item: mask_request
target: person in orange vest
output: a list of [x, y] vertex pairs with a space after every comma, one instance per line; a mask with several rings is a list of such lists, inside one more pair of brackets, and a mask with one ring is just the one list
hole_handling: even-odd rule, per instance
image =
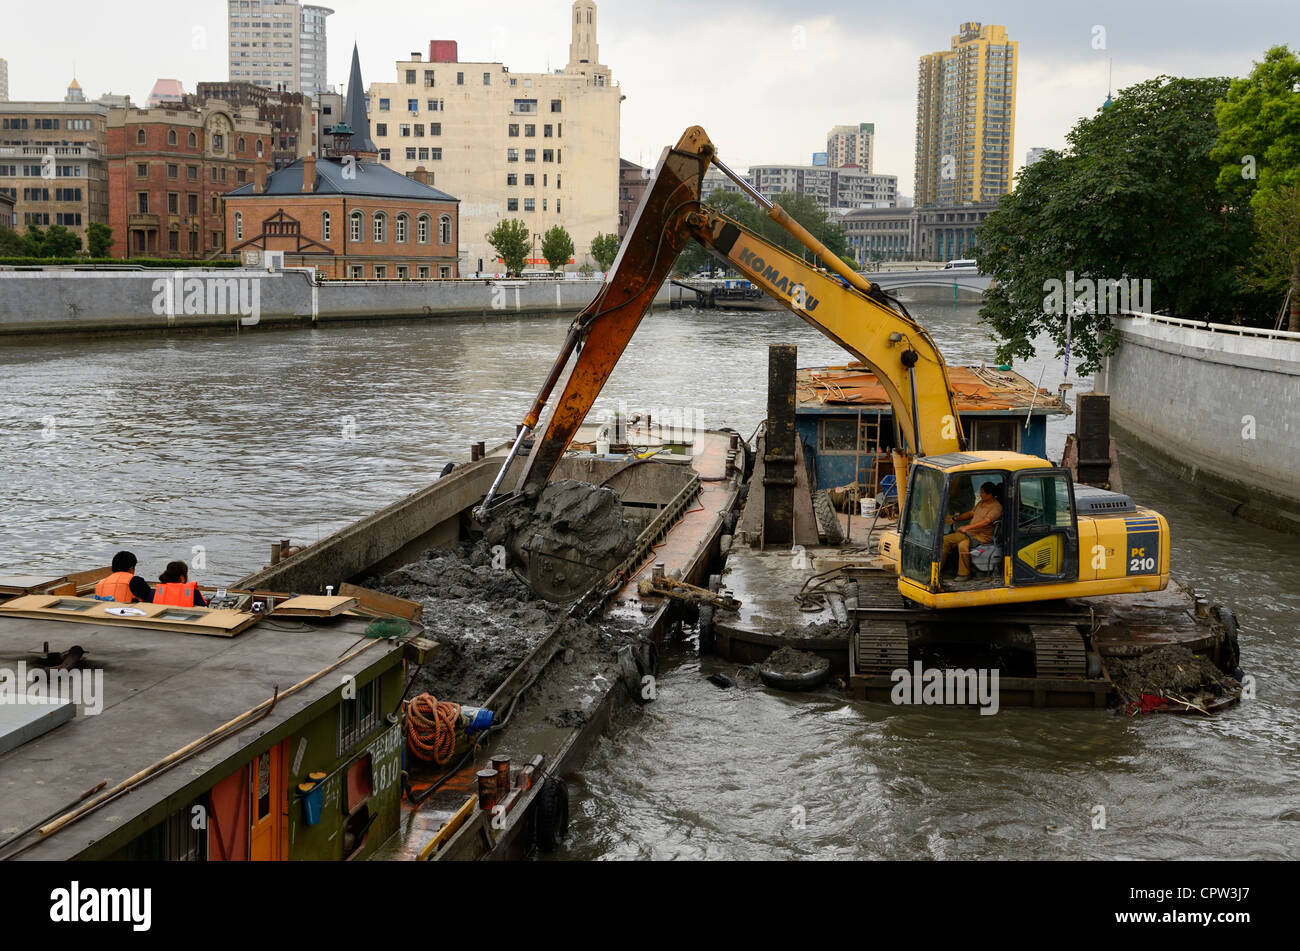
[[102, 579], [96, 584], [94, 596], [100, 600], [109, 600], [123, 603], [148, 602], [153, 601], [153, 594], [147, 582], [135, 574], [137, 560], [135, 555], [128, 551], [120, 551], [113, 557], [111, 565], [112, 573]]
[[153, 603], [185, 607], [198, 606], [206, 606], [206, 601], [197, 587], [197, 582], [188, 582], [188, 565], [182, 561], [173, 561], [168, 563], [165, 571], [161, 574], [153, 595]]

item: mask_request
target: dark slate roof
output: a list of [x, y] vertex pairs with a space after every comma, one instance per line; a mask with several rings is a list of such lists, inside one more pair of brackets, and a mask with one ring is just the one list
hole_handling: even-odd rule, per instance
[[378, 149], [370, 138], [370, 128], [365, 99], [365, 87], [362, 81], [358, 50], [355, 42], [343, 120], [352, 130], [351, 148], [356, 151], [378, 153]]
[[[431, 186], [424, 185], [381, 164], [358, 161], [352, 167], [356, 174], [350, 178], [343, 177], [343, 160], [336, 158], [318, 158], [316, 195], [335, 194], [433, 201], [460, 202], [457, 198]], [[259, 195], [254, 190], [254, 184], [250, 183], [227, 193], [226, 197], [266, 197], [302, 195], [303, 160], [299, 159], [292, 164], [268, 175], [266, 191]]]

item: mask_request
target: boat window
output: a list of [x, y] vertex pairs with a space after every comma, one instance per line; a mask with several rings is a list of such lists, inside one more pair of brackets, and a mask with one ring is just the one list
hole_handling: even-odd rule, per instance
[[204, 614], [200, 612], [168, 610], [156, 616], [156, 619], [168, 621], [181, 621], [188, 622], [200, 620]]
[[54, 610], [74, 612], [84, 611], [102, 602], [94, 600], [61, 599], [48, 605], [48, 608]]
[[822, 420], [819, 450], [833, 452], [840, 451], [853, 452], [857, 450], [857, 423], [855, 418], [840, 418]]
[[1019, 434], [1021, 427], [1021, 421], [1014, 419], [981, 419], [973, 422], [973, 447], [975, 451], [1019, 451]]

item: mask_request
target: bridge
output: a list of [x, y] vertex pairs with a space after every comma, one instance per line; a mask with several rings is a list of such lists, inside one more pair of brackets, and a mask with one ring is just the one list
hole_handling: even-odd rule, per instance
[[989, 287], [991, 280], [990, 276], [978, 273], [974, 268], [970, 269], [937, 269], [871, 272], [861, 272], [864, 277], [877, 284], [883, 289], [891, 291], [913, 287], [959, 288], [980, 295]]

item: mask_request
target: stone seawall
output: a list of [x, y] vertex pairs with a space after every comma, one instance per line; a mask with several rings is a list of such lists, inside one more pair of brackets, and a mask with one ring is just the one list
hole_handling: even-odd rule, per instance
[[1226, 499], [1238, 515], [1277, 528], [1300, 533], [1300, 334], [1251, 330], [1140, 314], [1116, 320], [1123, 343], [1097, 376], [1096, 389], [1110, 394], [1112, 419], [1121, 433], [1141, 443], [1157, 462], [1180, 476]]
[[[0, 342], [47, 337], [51, 334], [160, 333], [193, 331], [242, 332], [298, 326], [311, 327], [334, 321], [540, 315], [572, 316], [588, 304], [602, 286], [599, 280], [549, 281], [482, 280], [313, 282], [308, 271], [291, 269], [274, 273], [253, 269], [196, 269], [180, 271], [0, 271]], [[662, 306], [681, 298], [682, 290], [666, 284], [655, 301]]]

